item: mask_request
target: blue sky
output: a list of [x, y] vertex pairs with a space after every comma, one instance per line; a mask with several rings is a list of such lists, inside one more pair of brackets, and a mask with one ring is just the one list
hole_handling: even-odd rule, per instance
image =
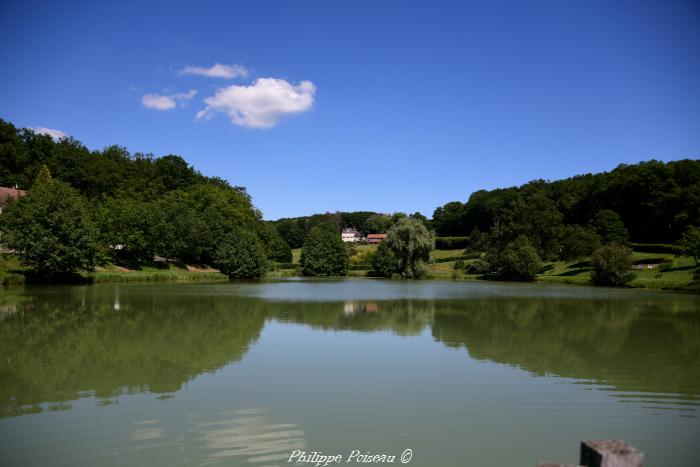
[[139, 2], [3, 2], [0, 17], [0, 117], [20, 126], [53, 128], [78, 139], [94, 150], [118, 143], [133, 152], [180, 155], [205, 174], [223, 177], [235, 185], [246, 186], [267, 219], [339, 210], [420, 211], [429, 216], [436, 207], [452, 200], [465, 201], [473, 191], [521, 184], [536, 178], [555, 179], [653, 158], [664, 160], [700, 157], [700, 1], [410, 2], [406, 1], [166, 2], [144, 5]]

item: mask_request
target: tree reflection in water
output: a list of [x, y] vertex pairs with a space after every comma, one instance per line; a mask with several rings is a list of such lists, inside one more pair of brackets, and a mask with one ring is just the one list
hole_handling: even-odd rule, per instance
[[[362, 332], [389, 331], [402, 336], [416, 336], [429, 328], [435, 341], [450, 347], [465, 347], [471, 358], [510, 365], [537, 375], [556, 375], [605, 386], [622, 399], [678, 410], [697, 410], [700, 387], [700, 320], [697, 297], [672, 294], [641, 294], [620, 298], [593, 299], [538, 296], [479, 297], [455, 300], [362, 300], [339, 302], [318, 302], [269, 300], [222, 293], [220, 289], [195, 288], [182, 290], [172, 286], [74, 287], [32, 289], [2, 296], [0, 322], [0, 414], [4, 417], [50, 410], [69, 410], [71, 400], [94, 395], [102, 405], [112, 403], [122, 394], [150, 392], [171, 398], [189, 381], [202, 374], [215, 371], [242, 358], [259, 337], [267, 320], [305, 325], [317, 329]], [[205, 445], [226, 447], [225, 434], [241, 433], [240, 421], [211, 429]], [[156, 437], [156, 432], [142, 426], [142, 435]], [[238, 452], [237, 440], [231, 442], [229, 451]]]

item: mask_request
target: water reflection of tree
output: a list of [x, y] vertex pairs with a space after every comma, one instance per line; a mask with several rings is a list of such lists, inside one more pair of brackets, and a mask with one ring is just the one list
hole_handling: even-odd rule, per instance
[[532, 298], [477, 298], [457, 301], [431, 300], [325, 302], [282, 302], [214, 293], [179, 293], [176, 287], [72, 287], [5, 296], [0, 321], [0, 416], [70, 408], [69, 402], [83, 395], [96, 395], [104, 404], [120, 394], [148, 391], [167, 397], [198, 375], [215, 370], [241, 358], [258, 337], [267, 319], [301, 324], [324, 330], [388, 331], [401, 335], [417, 335], [430, 325], [436, 341], [452, 347], [466, 347], [472, 357], [517, 366], [538, 375], [554, 374], [605, 383], [624, 391], [676, 393], [692, 397], [700, 394], [700, 318], [693, 299], [655, 299], [597, 300], [544, 297]]
[[371, 331], [388, 330], [400, 335], [418, 335], [432, 320], [434, 305], [433, 301], [407, 301], [353, 301], [332, 303], [324, 302], [294, 302], [274, 311], [273, 317], [279, 321], [299, 323], [322, 329], [362, 331]]
[[316, 328], [359, 331], [390, 330], [402, 335], [416, 335], [429, 323], [432, 313], [432, 302], [354, 302], [357, 313], [345, 315], [343, 303], [277, 302], [215, 294], [152, 293], [148, 288], [77, 287], [15, 297], [14, 304], [6, 303], [0, 327], [0, 378], [3, 382], [0, 391], [1, 417], [51, 410], [62, 410], [72, 407], [67, 401], [91, 394], [101, 399], [102, 406], [120, 394], [147, 391], [166, 395], [178, 390], [188, 381], [205, 372], [213, 371], [242, 358], [249, 347], [259, 336], [266, 319], [305, 324]]
[[0, 325], [0, 381], [0, 400], [3, 416], [41, 411], [40, 402], [73, 400], [86, 393], [107, 399], [124, 392], [150, 391], [160, 393], [175, 392], [185, 383], [203, 372], [212, 371], [242, 357], [250, 344], [258, 337], [265, 321], [265, 311], [254, 303], [211, 296], [179, 296], [136, 294], [121, 297], [119, 311], [115, 311], [112, 289], [102, 288], [77, 288], [57, 294], [41, 294], [33, 296], [29, 307], [26, 301], [20, 306], [29, 310], [7, 315]]
[[700, 317], [694, 309], [669, 313], [667, 304], [640, 300], [611, 301], [548, 299], [491, 299], [473, 300], [462, 304], [444, 302], [436, 307], [432, 330], [435, 339], [449, 346], [465, 346], [471, 357], [516, 366], [538, 375], [552, 374], [599, 382], [623, 391], [674, 393], [692, 397], [700, 395]]

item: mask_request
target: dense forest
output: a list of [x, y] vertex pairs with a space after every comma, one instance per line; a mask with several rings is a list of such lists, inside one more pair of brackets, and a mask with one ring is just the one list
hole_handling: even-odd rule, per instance
[[[626, 230], [630, 241], [641, 243], [675, 243], [688, 225], [700, 225], [700, 160], [683, 160], [666, 163], [654, 160], [632, 165], [621, 165], [610, 172], [581, 175], [558, 181], [535, 180], [519, 187], [475, 191], [466, 202], [454, 201], [437, 208], [430, 221], [417, 212], [408, 216], [422, 220], [441, 237], [466, 237], [477, 232], [487, 234], [494, 229], [511, 231], [514, 237], [522, 233], [528, 234], [541, 244], [545, 236], [553, 240], [565, 226], [576, 225], [586, 227], [594, 226], [597, 217], [619, 217]], [[337, 228], [354, 227], [364, 234], [386, 232], [404, 213], [386, 214], [368, 211], [317, 214], [301, 217], [280, 219], [272, 223], [286, 242], [294, 248], [301, 247], [306, 232], [320, 224], [334, 224]]]
[[[161, 157], [138, 153], [130, 154], [124, 147], [112, 146], [100, 151], [90, 150], [73, 138], [63, 138], [56, 142], [51, 138], [0, 120], [0, 186], [14, 186], [34, 192], [34, 196], [27, 196], [10, 205], [24, 204], [22, 211], [8, 207], [2, 229], [12, 231], [12, 223], [44, 221], [42, 213], [61, 210], [77, 220], [65, 227], [74, 237], [85, 240], [84, 245], [96, 247], [94, 258], [87, 262], [88, 267], [101, 260], [128, 261], [150, 261], [156, 255], [196, 264], [213, 264], [217, 258], [217, 249], [224, 244], [235, 243], [235, 238], [255, 239], [252, 254], [280, 261], [291, 261], [291, 251], [272, 226], [265, 222], [244, 188], [231, 185], [223, 179], [204, 176], [193, 168], [180, 156], [168, 155]], [[46, 167], [50, 188], [40, 190], [36, 187], [42, 167]], [[4, 234], [3, 243], [13, 236]], [[37, 229], [49, 226], [37, 225]]]
[[475, 231], [486, 233], [495, 228], [527, 231], [537, 237], [548, 236], [562, 225], [590, 226], [601, 211], [612, 211], [620, 217], [632, 242], [649, 243], [675, 243], [688, 225], [700, 225], [700, 160], [683, 160], [666, 163], [654, 160], [633, 165], [621, 165], [610, 172], [581, 175], [558, 181], [535, 180], [521, 186], [488, 191], [482, 190], [474, 192], [465, 203], [458, 201], [448, 203], [436, 209], [431, 224], [439, 236], [466, 236]]

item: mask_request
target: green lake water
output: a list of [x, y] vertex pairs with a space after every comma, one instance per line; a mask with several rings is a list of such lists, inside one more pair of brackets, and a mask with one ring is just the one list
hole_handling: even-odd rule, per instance
[[294, 450], [342, 455], [345, 461], [353, 450], [398, 456], [411, 448], [413, 466], [535, 466], [538, 461], [576, 462], [581, 439], [622, 438], [647, 453], [647, 466], [698, 466], [700, 434], [700, 296], [598, 288], [474, 282], [351, 280], [332, 281], [294, 280], [260, 283], [72, 286], [30, 288], [0, 292], [0, 466], [284, 466]]

